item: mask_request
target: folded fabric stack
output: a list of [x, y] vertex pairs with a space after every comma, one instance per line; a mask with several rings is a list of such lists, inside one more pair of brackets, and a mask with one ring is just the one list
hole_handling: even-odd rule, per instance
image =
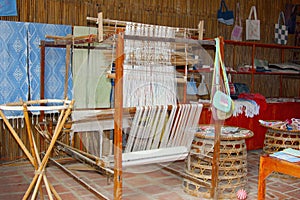
[[259, 120], [260, 124], [264, 126], [276, 129], [278, 129], [290, 131], [300, 131], [300, 119], [293, 118], [282, 121], [269, 121]]

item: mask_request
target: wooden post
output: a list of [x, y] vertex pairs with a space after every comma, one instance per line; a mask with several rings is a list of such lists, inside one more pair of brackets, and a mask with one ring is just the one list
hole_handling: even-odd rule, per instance
[[204, 24], [204, 20], [200, 20], [198, 26], [198, 40], [203, 40], [203, 36]]
[[123, 32], [118, 29], [117, 31], [118, 35], [116, 47], [116, 68], [115, 91], [115, 104], [114, 127], [114, 199], [122, 199], [122, 121], [123, 113], [122, 115], [123, 107], [123, 73], [124, 51], [124, 32]]
[[[211, 191], [211, 195], [210, 193], [212, 199], [217, 200], [218, 198], [218, 185], [219, 169], [220, 151], [220, 147], [221, 133], [221, 129], [223, 122], [223, 120], [216, 120], [214, 121], [215, 125], [215, 129], [214, 148], [212, 164], [212, 174]], [[223, 61], [224, 59], [224, 39], [221, 37], [219, 37], [220, 41], [220, 51], [222, 59]], [[220, 78], [222, 77], [221, 75]]]
[[71, 49], [71, 45], [69, 44], [67, 45], [66, 46], [66, 59], [65, 74], [64, 90], [64, 99], [67, 99], [68, 95], [68, 77], [69, 71], [70, 59]]
[[98, 22], [98, 42], [102, 42], [103, 40], [103, 15], [101, 11], [99, 14], [98, 12], [97, 24]]

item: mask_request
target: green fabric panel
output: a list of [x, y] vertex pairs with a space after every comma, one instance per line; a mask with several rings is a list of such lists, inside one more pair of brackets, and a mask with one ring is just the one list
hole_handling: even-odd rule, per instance
[[[74, 90], [75, 108], [106, 108], [110, 107], [110, 100], [111, 84], [110, 79], [106, 79], [106, 72], [110, 67], [110, 61], [106, 59], [101, 50], [76, 49], [76, 47], [73, 51], [73, 70]], [[97, 29], [90, 27], [74, 26], [74, 36], [86, 35], [93, 34], [97, 34]], [[95, 43], [90, 45], [100, 45]]]

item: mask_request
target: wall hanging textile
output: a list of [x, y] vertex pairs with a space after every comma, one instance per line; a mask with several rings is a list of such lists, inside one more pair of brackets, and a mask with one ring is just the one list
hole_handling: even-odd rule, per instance
[[240, 10], [239, 1], [236, 5], [236, 15], [235, 24], [231, 34], [231, 40], [240, 41], [242, 41], [242, 33], [243, 29], [240, 16]]
[[[29, 88], [28, 77], [27, 60], [28, 56], [27, 39], [27, 32], [25, 24], [20, 22], [0, 21], [0, 86], [0, 105], [9, 102], [15, 102], [21, 99], [25, 101], [28, 99]], [[6, 116], [13, 116], [17, 117], [23, 115], [22, 112], [16, 111], [4, 111]]]
[[[246, 21], [246, 40], [260, 40], [260, 20], [257, 19], [257, 15], [256, 8], [255, 6], [252, 6], [247, 20]], [[254, 15], [254, 19], [250, 19], [252, 18], [252, 14]]]
[[[278, 23], [276, 24], [275, 25], [275, 41], [277, 44], [281, 44], [283, 45], [287, 44], [288, 36], [288, 28], [285, 24], [285, 17], [283, 12], [280, 12], [278, 19]], [[282, 20], [282, 23], [279, 22]]]
[[17, 5], [16, 0], [0, 0], [0, 16], [17, 16]]
[[[72, 32], [71, 26], [31, 23], [27, 23], [7, 21], [0, 21], [0, 100], [0, 104], [4, 104], [8, 102], [16, 102], [22, 99], [23, 101], [40, 99], [40, 41], [45, 39], [45, 35], [52, 35], [65, 36]], [[46, 48], [45, 73], [45, 98], [54, 99], [62, 99], [64, 95], [65, 63], [65, 49], [57, 48]], [[72, 82], [71, 71], [69, 77], [69, 88], [68, 95], [71, 100], [72, 94], [71, 90], [72, 86]], [[12, 112], [10, 113], [5, 113], [9, 118], [22, 116], [24, 114]]]
[[[110, 108], [110, 100], [111, 84], [110, 79], [106, 79], [106, 74], [110, 69], [111, 60], [109, 60], [103, 55], [103, 51], [96, 49], [79, 49], [74, 48], [73, 51], [72, 64], [73, 62], [73, 84], [74, 82], [73, 88], [75, 103], [75, 108]], [[74, 26], [74, 32], [73, 34], [75, 37], [80, 36], [92, 34], [97, 34], [97, 28], [93, 27]], [[102, 44], [94, 43], [90, 45], [94, 47], [98, 46], [98, 47]]]
[[227, 25], [233, 25], [234, 21], [234, 16], [233, 11], [229, 10], [228, 9], [226, 4], [224, 0], [221, 0], [220, 7], [217, 13], [217, 17], [219, 22]]
[[[33, 100], [40, 99], [40, 63], [41, 59], [40, 54], [40, 49], [39, 45], [41, 40], [46, 40], [45, 35], [65, 36], [72, 33], [72, 27], [64, 25], [45, 24], [39, 23], [28, 23], [28, 36], [29, 54], [28, 58], [29, 66], [30, 97]], [[66, 48], [57, 48], [47, 47], [45, 50], [45, 98], [54, 99], [64, 99], [64, 88], [65, 72], [66, 52]], [[68, 98], [72, 99], [72, 84], [71, 70], [69, 70], [68, 85]]]

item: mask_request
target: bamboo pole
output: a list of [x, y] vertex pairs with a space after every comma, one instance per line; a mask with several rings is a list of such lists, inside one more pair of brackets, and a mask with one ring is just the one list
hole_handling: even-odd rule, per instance
[[[48, 161], [50, 155], [57, 139], [64, 125], [64, 124], [71, 112], [72, 107], [73, 109], [74, 100], [72, 100], [67, 109], [68, 110], [62, 110], [57, 123], [53, 136], [48, 148], [42, 161], [37, 171], [36, 172], [34, 177], [23, 198], [24, 200], [27, 199], [32, 190], [34, 186], [35, 185], [39, 185], [41, 180], [41, 175], [43, 172]], [[35, 193], [33, 193], [32, 197], [35, 197], [33, 196], [37, 194]], [[35, 186], [35, 191], [37, 190]]]
[[27, 148], [22, 141], [14, 129], [11, 125], [10, 122], [9, 122], [4, 114], [0, 108], [0, 116], [4, 122], [15, 139], [24, 153], [27, 157], [32, 165], [33, 165], [33, 167], [35, 162], [33, 157], [30, 153]]
[[[34, 169], [37, 170], [38, 168], [38, 163], [40, 162], [39, 155], [37, 149], [35, 145], [34, 139], [32, 134], [31, 125], [30, 127], [29, 117], [28, 113], [27, 106], [24, 102], [23, 104], [23, 111], [25, 120], [25, 124], [27, 131], [27, 133], [31, 150], [31, 154], [33, 155], [34, 161]], [[40, 194], [40, 198], [43, 200], [44, 199], [43, 195], [43, 191], [41, 185], [39, 187]], [[46, 185], [46, 190], [48, 194], [48, 196], [52, 194], [51, 193], [49, 189], [48, 185]], [[51, 200], [54, 198], [50, 197]]]

